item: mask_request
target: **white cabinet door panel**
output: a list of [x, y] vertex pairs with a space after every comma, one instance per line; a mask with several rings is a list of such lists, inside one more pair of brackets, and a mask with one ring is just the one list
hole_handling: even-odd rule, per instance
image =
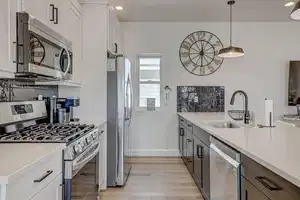
[[1, 17], [0, 41], [1, 46], [0, 47], [0, 78], [13, 78], [16, 71], [16, 64], [12, 62], [15, 60], [16, 54], [16, 47], [14, 42], [16, 41], [16, 14], [18, 7], [17, 8], [18, 3], [18, 0], [3, 0], [0, 4], [0, 19]]
[[49, 24], [51, 19], [52, 19], [52, 9], [50, 5], [52, 4], [52, 2], [48, 0], [23, 0], [22, 7], [22, 11], [26, 12], [30, 14], [46, 24]]
[[35, 196], [30, 200], [62, 200], [62, 180], [62, 174], [61, 174], [58, 176], [50, 183]]

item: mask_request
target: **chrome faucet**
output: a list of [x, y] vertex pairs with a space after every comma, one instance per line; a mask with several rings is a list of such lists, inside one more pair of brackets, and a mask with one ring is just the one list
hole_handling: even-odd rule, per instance
[[235, 97], [237, 94], [241, 94], [244, 95], [245, 99], [244, 118], [244, 122], [245, 124], [249, 124], [250, 118], [250, 113], [248, 109], [248, 95], [246, 94], [247, 93], [241, 90], [237, 90], [239, 91], [235, 91], [232, 96], [231, 98], [230, 105], [234, 105]]

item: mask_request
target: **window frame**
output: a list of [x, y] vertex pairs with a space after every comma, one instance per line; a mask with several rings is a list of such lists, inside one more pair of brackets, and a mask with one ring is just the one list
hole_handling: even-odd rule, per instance
[[[147, 105], [146, 107], [142, 107], [140, 104], [140, 85], [143, 84], [159, 84], [159, 86], [160, 92], [159, 90], [160, 98], [160, 105], [158, 108], [156, 105], [155, 111], [157, 111], [161, 109], [163, 105], [162, 92], [162, 72], [163, 58], [161, 54], [138, 54], [137, 59], [137, 76], [138, 80], [137, 81], [138, 85], [137, 90], [137, 106], [138, 110], [143, 111], [147, 111]], [[160, 60], [160, 65], [159, 63], [160, 70], [159, 68], [160, 74], [160, 81], [140, 81], [140, 59], [143, 58], [159, 58]]]

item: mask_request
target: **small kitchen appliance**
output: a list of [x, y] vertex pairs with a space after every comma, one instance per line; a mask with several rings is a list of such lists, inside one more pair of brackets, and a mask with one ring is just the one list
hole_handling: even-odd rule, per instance
[[73, 111], [74, 107], [79, 107], [80, 105], [80, 100], [78, 97], [58, 98], [55, 96], [50, 97], [44, 98], [46, 105], [48, 116], [49, 117], [41, 121], [47, 123], [65, 123], [76, 122], [80, 119], [74, 117], [74, 113], [73, 115], [74, 109]]
[[[66, 144], [63, 154], [63, 158], [64, 179], [62, 184], [64, 185], [64, 200], [71, 200], [72, 190], [72, 178], [89, 162], [96, 157], [96, 162], [98, 162], [97, 155], [99, 158], [100, 137], [104, 130], [100, 130], [100, 128], [94, 125], [80, 124], [54, 124], [46, 123], [37, 125], [36, 120], [40, 119], [47, 118], [47, 113], [45, 103], [44, 101], [25, 101], [23, 102], [4, 102], [0, 103], [0, 128], [1, 126], [0, 135], [0, 143], [62, 143]], [[100, 180], [98, 178], [98, 170], [96, 170], [96, 180]], [[95, 190], [96, 188], [98, 183], [95, 183]], [[99, 162], [95, 166], [99, 166]]]
[[17, 77], [22, 77], [39, 79], [52, 79], [56, 80], [67, 79], [72, 79], [73, 66], [72, 42], [55, 31], [42, 22], [25, 12], [17, 12], [17, 35], [15, 44], [16, 48], [15, 62], [17, 67], [16, 74]]

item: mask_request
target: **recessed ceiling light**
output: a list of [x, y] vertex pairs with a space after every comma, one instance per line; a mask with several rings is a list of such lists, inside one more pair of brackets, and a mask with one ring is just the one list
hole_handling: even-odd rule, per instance
[[285, 7], [289, 7], [294, 5], [296, 3], [292, 1], [289, 2], [288, 1], [285, 5]]
[[122, 6], [117, 6], [115, 7], [117, 11], [118, 9], [119, 11], [124, 9], [123, 8]]

